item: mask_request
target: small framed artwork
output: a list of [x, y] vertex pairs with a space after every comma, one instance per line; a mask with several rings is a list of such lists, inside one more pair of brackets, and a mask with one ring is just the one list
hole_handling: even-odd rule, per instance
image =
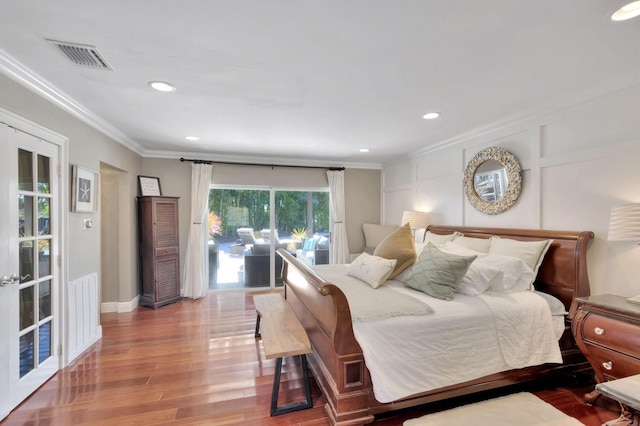
[[71, 207], [73, 212], [96, 212], [97, 196], [97, 173], [93, 171], [74, 164], [72, 171], [72, 192], [71, 190], [72, 200]]
[[162, 194], [160, 185], [160, 181], [158, 177], [140, 176], [138, 176], [139, 188], [140, 196], [161, 196]]

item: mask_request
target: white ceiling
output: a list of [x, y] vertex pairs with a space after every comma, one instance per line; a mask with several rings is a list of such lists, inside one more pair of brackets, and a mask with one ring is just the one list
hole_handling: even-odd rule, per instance
[[[0, 70], [19, 79], [42, 85], [73, 112], [143, 155], [237, 158], [275, 158], [318, 163], [375, 164], [406, 153], [455, 140], [456, 136], [532, 114], [552, 110], [640, 82], [640, 18], [622, 23], [611, 22], [608, 16], [625, 2], [617, 0], [113, 0], [99, 2], [82, 0], [0, 0]], [[52, 39], [96, 46], [115, 71], [86, 69], [74, 65], [44, 39]], [[151, 80], [169, 81], [178, 88], [173, 94], [153, 91], [146, 83]], [[420, 117], [428, 111], [441, 111], [441, 119], [427, 121]], [[201, 137], [196, 143], [184, 140], [187, 134]], [[371, 148], [370, 154], [358, 153], [360, 147]]]

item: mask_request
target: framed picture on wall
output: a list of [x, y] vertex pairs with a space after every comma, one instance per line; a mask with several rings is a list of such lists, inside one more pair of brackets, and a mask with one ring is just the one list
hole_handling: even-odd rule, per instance
[[160, 185], [160, 181], [158, 177], [140, 176], [139, 174], [138, 178], [139, 186], [139, 190], [140, 196], [161, 196], [162, 194]]
[[97, 183], [97, 173], [93, 171], [77, 165], [74, 165], [72, 169], [71, 208], [72, 212], [96, 212], [98, 186]]

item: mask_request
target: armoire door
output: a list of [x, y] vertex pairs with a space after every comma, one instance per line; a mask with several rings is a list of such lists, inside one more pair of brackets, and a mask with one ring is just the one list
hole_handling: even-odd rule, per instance
[[0, 198], [4, 203], [0, 215], [0, 313], [0, 407], [0, 420], [4, 417], [59, 369], [59, 294], [60, 270], [58, 266], [60, 209], [58, 168], [59, 146], [0, 123]]

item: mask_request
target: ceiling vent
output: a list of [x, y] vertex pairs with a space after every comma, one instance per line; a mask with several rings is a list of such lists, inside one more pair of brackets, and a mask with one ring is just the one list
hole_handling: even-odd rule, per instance
[[76, 65], [87, 68], [109, 70], [113, 71], [113, 69], [106, 60], [100, 53], [95, 46], [78, 44], [47, 39], [47, 41], [59, 49], [70, 61]]

